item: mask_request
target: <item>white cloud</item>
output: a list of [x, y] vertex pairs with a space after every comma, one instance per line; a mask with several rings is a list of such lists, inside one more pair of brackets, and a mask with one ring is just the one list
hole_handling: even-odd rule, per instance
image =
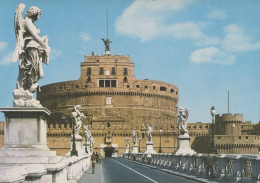
[[207, 47], [209, 48], [199, 49], [194, 51], [190, 56], [190, 58], [192, 62], [197, 64], [204, 63], [213, 63], [225, 65], [231, 65], [233, 64], [235, 59], [235, 55], [229, 54], [224, 51], [219, 50], [218, 48], [212, 47]]
[[259, 50], [260, 48], [260, 42], [256, 42], [254, 43], [251, 37], [243, 32], [242, 28], [235, 24], [230, 24], [232, 25], [225, 26], [223, 30], [224, 30], [225, 34], [226, 34], [223, 41], [222, 42], [222, 47], [226, 50], [232, 52], [248, 51], [255, 50]]
[[218, 44], [219, 42], [219, 38], [215, 37], [210, 37], [203, 33], [201, 30], [199, 25], [192, 22], [183, 22], [185, 23], [174, 24], [170, 29], [172, 30], [170, 31], [176, 39], [189, 39], [194, 40], [195, 44], [201, 46], [207, 45], [211, 45]]
[[62, 51], [55, 49], [52, 48], [50, 54], [50, 59], [53, 60], [54, 60], [62, 54]]
[[218, 37], [211, 37], [206, 35], [202, 30], [205, 26], [205, 23], [182, 22], [182, 23], [169, 24], [165, 23], [169, 14], [167, 12], [175, 12], [184, 8], [192, 1], [188, 0], [141, 0], [137, 0], [129, 6], [123, 13], [121, 16], [117, 17], [115, 24], [115, 28], [117, 33], [141, 39], [142, 43], [143, 42], [149, 41], [158, 37], [169, 37], [177, 39], [189, 39], [193, 41], [196, 45], [202, 46], [216, 44], [220, 43]]
[[227, 17], [226, 12], [227, 11], [219, 9], [215, 9], [211, 11], [210, 11], [208, 15], [207, 16], [208, 18], [213, 19], [223, 20], [226, 19], [226, 15]]
[[140, 38], [142, 42], [152, 40], [157, 36], [161, 35], [165, 35], [166, 31], [164, 31], [170, 29], [169, 25], [166, 25], [163, 23], [166, 18], [166, 13], [169, 11], [177, 11], [185, 8], [192, 0], [136, 0], [126, 9], [124, 10], [123, 14], [116, 19], [115, 26], [116, 32], [120, 34], [131, 36], [135, 38]]
[[11, 63], [12, 63], [11, 59], [12, 61], [13, 52], [10, 52], [10, 53], [4, 56], [0, 61], [0, 65], [6, 66], [10, 64]]
[[0, 42], [0, 51], [2, 51], [7, 45], [7, 43], [5, 42]]
[[88, 33], [84, 32], [81, 32], [80, 34], [80, 38], [84, 41], [89, 41], [91, 38]]

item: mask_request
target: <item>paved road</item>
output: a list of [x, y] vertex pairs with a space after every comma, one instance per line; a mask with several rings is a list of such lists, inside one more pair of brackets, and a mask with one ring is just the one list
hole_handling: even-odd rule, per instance
[[102, 160], [103, 174], [105, 183], [159, 183], [194, 183], [194, 181], [189, 180], [160, 171], [159, 170], [150, 168], [145, 166], [130, 162], [126, 160], [118, 158], [106, 158]]

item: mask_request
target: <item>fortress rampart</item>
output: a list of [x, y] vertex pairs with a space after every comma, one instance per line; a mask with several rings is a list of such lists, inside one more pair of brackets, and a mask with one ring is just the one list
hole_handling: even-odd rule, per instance
[[241, 114], [222, 114], [217, 114], [215, 117], [216, 124], [215, 133], [218, 135], [232, 135], [236, 136], [237, 135], [241, 135], [241, 131], [242, 127], [241, 128], [243, 121], [243, 115]]

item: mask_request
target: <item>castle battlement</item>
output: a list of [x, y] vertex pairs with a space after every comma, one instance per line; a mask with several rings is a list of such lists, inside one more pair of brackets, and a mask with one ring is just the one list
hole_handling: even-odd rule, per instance
[[234, 114], [228, 113], [230, 114], [217, 114], [215, 117], [216, 123], [222, 122], [227, 123], [231, 122], [232, 123], [242, 123], [243, 121], [243, 115], [241, 114]]

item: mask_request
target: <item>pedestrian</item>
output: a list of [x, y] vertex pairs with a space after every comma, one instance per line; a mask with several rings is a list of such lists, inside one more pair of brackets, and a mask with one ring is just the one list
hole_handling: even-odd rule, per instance
[[96, 163], [100, 163], [98, 162], [99, 160], [98, 153], [96, 152], [95, 156], [96, 154]]
[[92, 165], [92, 174], [95, 174], [95, 170], [96, 166], [97, 157], [95, 153], [94, 151], [91, 157]]

